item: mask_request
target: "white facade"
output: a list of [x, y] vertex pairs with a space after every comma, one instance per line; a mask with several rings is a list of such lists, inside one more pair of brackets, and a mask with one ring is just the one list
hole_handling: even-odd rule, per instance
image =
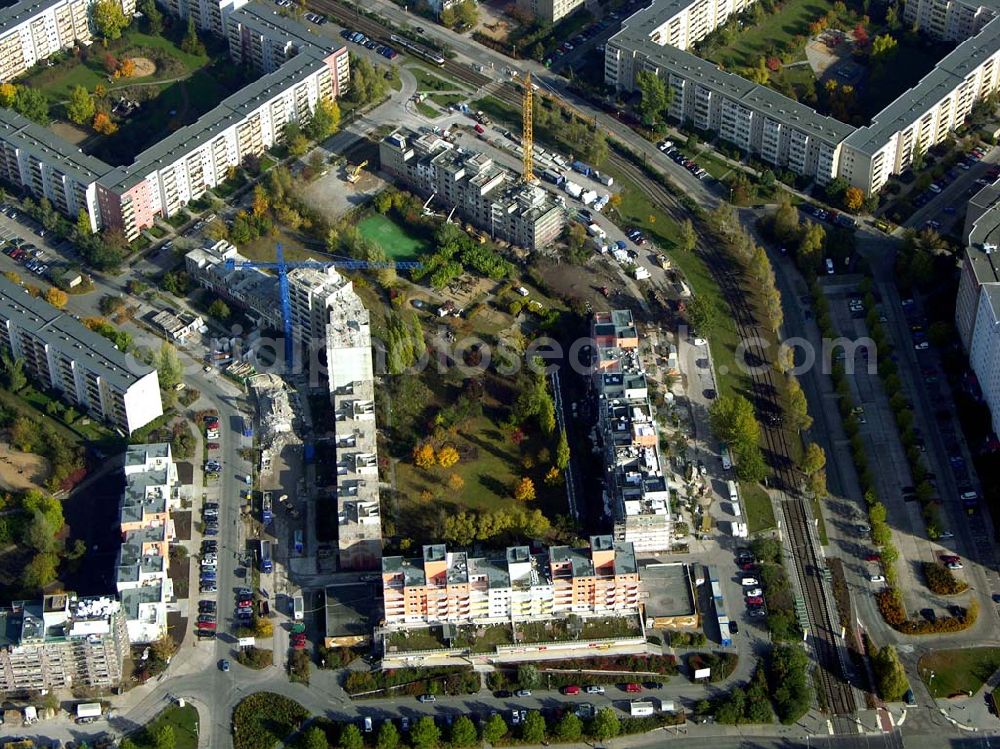
[[997, 15], [995, 9], [987, 7], [976, 2], [964, 2], [960, 0], [908, 0], [903, 6], [903, 19], [910, 25], [915, 25], [921, 32], [945, 41], [961, 41], [975, 35], [991, 20]]
[[992, 418], [993, 430], [1000, 435], [1000, 284], [987, 284], [981, 288], [969, 356], [970, 366], [977, 376], [984, 399], [990, 410]]

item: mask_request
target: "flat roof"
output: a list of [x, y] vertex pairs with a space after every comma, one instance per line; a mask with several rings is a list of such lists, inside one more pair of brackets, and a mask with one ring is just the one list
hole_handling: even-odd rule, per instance
[[9, 109], [0, 108], [0, 137], [13, 144], [45, 156], [53, 157], [59, 160], [50, 162], [51, 166], [82, 183], [89, 183], [96, 180], [110, 169], [109, 165], [99, 159], [88, 155], [44, 127]]
[[682, 0], [655, 0], [652, 4], [638, 11], [623, 22], [621, 31], [611, 37], [609, 43], [640, 54], [655, 65], [686, 79], [715, 90], [754, 109], [764, 115], [834, 144], [839, 143], [855, 131], [854, 127], [824, 115], [765, 86], [754, 83], [738, 75], [722, 71], [715, 64], [698, 57], [690, 52], [654, 42], [649, 36], [690, 2]]
[[870, 125], [857, 129], [844, 143], [857, 151], [870, 155], [885, 146], [892, 134], [909, 126], [917, 120], [958, 87], [969, 74], [1000, 49], [1000, 17], [991, 21], [976, 35], [962, 42], [913, 87], [904, 93], [874, 116]]
[[681, 563], [647, 565], [640, 570], [640, 597], [643, 603], [646, 620], [665, 617], [689, 616], [697, 612], [697, 608], [688, 565]]
[[0, 39], [15, 27], [32, 19], [50, 8], [65, 2], [65, 0], [22, 0], [14, 4], [0, 9]]
[[126, 390], [155, 369], [118, 350], [108, 339], [89, 329], [72, 317], [57, 309], [41, 299], [30, 296], [26, 290], [5, 278], [0, 276], [0, 319], [9, 321], [19, 329], [31, 333], [48, 346], [64, 354], [74, 361], [82, 363], [87, 369], [121, 390]]
[[325, 636], [333, 638], [340, 637], [359, 637], [370, 638], [376, 618], [374, 614], [378, 605], [370, 584], [331, 585], [324, 589], [325, 601]]

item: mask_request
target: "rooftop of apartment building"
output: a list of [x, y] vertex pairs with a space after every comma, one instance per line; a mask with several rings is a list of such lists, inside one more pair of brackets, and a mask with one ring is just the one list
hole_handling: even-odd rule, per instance
[[20, 329], [35, 335], [52, 349], [65, 355], [119, 390], [126, 390], [138, 380], [156, 370], [119, 351], [107, 338], [87, 328], [80, 322], [41, 299], [30, 296], [27, 290], [5, 278], [0, 276], [0, 319], [9, 320]]
[[70, 637], [82, 637], [104, 634], [110, 630], [110, 618], [120, 610], [118, 601], [108, 596], [92, 597], [79, 597], [74, 593], [45, 594], [41, 600], [15, 601], [9, 607], [0, 609], [0, 647], [14, 646], [24, 643], [37, 643], [63, 640]]
[[125, 456], [125, 466], [143, 466], [152, 461], [165, 459], [171, 457], [171, 449], [169, 443], [150, 443], [148, 444], [138, 444], [128, 446]]
[[151, 469], [138, 473], [126, 475], [126, 484], [122, 500], [120, 519], [121, 524], [142, 522], [147, 516], [166, 512], [168, 503], [168, 468]]
[[596, 569], [593, 561], [595, 552], [611, 552], [613, 563], [612, 574], [617, 575], [633, 574], [638, 571], [632, 543], [615, 541], [611, 535], [595, 535], [590, 537], [590, 549], [579, 549], [566, 546], [551, 547], [550, 552], [550, 560], [553, 565], [569, 562], [572, 577], [605, 576], [605, 571]]
[[1000, 50], [1000, 18], [988, 22], [977, 35], [965, 40], [939, 62], [936, 67], [915, 85], [874, 116], [870, 125], [858, 129], [845, 140], [845, 145], [868, 155], [874, 154], [886, 144], [893, 133], [904, 129], [928, 112], [957, 87], [980, 65], [989, 57]]
[[9, 109], [0, 107], [0, 135], [5, 140], [15, 143], [34, 153], [58, 159], [58, 169], [68, 176], [81, 183], [92, 183], [111, 168], [108, 164], [87, 154], [60, 138], [48, 129]]
[[357, 584], [353, 585], [337, 585], [324, 588], [325, 604], [324, 608], [325, 634], [326, 638], [355, 637], [370, 639], [375, 619], [375, 610], [378, 604], [369, 584]]
[[599, 312], [594, 315], [592, 326], [595, 336], [614, 336], [618, 338], [635, 338], [639, 336], [630, 310], [619, 309], [606, 312]]
[[504, 214], [509, 214], [516, 211], [522, 215], [536, 218], [558, 206], [552, 194], [540, 187], [521, 183], [518, 175], [509, 169], [496, 163], [486, 154], [455, 146], [434, 134], [428, 132], [420, 133], [404, 128], [385, 137], [384, 142], [403, 151], [410, 146], [422, 161], [432, 162], [436, 168], [460, 175], [480, 192], [488, 185], [493, 184], [485, 192]]
[[227, 289], [230, 294], [238, 298], [256, 298], [262, 300], [279, 298], [279, 280], [276, 276], [257, 269], [240, 270], [226, 268], [226, 262], [230, 260], [238, 264], [251, 261], [239, 253], [235, 247], [228, 242], [222, 240], [210, 246], [192, 249], [186, 256], [187, 261], [197, 267]]
[[646, 620], [694, 615], [697, 611], [697, 604], [688, 565], [681, 563], [657, 564], [644, 566], [641, 571], [640, 593], [643, 603]]
[[968, 202], [967, 213], [966, 262], [980, 285], [1000, 283], [1000, 179], [978, 191]]
[[142, 604], [159, 603], [164, 602], [164, 584], [158, 581], [153, 583], [134, 588], [125, 589], [119, 593], [122, 610], [127, 620], [133, 621], [139, 619], [139, 609]]
[[230, 13], [229, 19], [241, 24], [265, 37], [294, 43], [299, 53], [307, 52], [325, 57], [330, 51], [330, 40], [312, 32], [308, 27], [268, 6], [257, 4], [248, 4]]
[[158, 554], [142, 554], [142, 544], [134, 542], [130, 539], [121, 544], [116, 574], [116, 583], [134, 583], [146, 576], [159, 574], [166, 571], [166, 561], [164, 557]]
[[[328, 267], [301, 267], [288, 270], [288, 278], [291, 289], [299, 288], [308, 291], [312, 296], [329, 297], [334, 296], [350, 285], [350, 281], [340, 274], [333, 266]], [[314, 262], [320, 265], [320, 261], [309, 258], [305, 262]]]
[[623, 22], [621, 31], [610, 38], [609, 42], [640, 53], [655, 65], [672, 71], [689, 81], [693, 81], [747, 105], [779, 122], [798, 129], [831, 144], [838, 144], [854, 131], [854, 127], [824, 115], [765, 86], [753, 83], [737, 75], [720, 70], [716, 65], [687, 52], [668, 45], [660, 45], [650, 39], [650, 35], [671, 17], [691, 3], [684, 0], [655, 0], [652, 4], [632, 15]]
[[14, 4], [0, 9], [0, 38], [4, 32], [31, 19], [49, 9], [65, 2], [67, 0], [22, 0]]
[[343, 349], [370, 346], [371, 340], [369, 312], [356, 294], [342, 294], [335, 297], [329, 306], [330, 314], [327, 330], [328, 347]]

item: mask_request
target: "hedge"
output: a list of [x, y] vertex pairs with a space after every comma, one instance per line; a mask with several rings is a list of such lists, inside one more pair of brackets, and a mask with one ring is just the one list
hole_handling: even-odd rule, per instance
[[970, 628], [978, 618], [978, 601], [973, 600], [960, 617], [951, 616], [938, 618], [934, 621], [914, 620], [907, 619], [906, 614], [896, 590], [886, 589], [875, 594], [879, 610], [884, 620], [896, 630], [906, 634], [932, 634], [958, 632]]
[[298, 730], [302, 723], [308, 716], [306, 709], [293, 700], [279, 694], [267, 692], [257, 692], [246, 697], [234, 708], [232, 719], [234, 749], [272, 749], [277, 743], [285, 741], [294, 731]]
[[949, 568], [942, 564], [934, 562], [924, 562], [923, 569], [928, 588], [934, 593], [941, 595], [954, 595], [963, 592], [969, 588], [968, 584], [957, 579]]
[[481, 689], [481, 681], [479, 675], [468, 666], [455, 666], [451, 667], [390, 669], [371, 672], [351, 671], [344, 682], [344, 690], [353, 698], [362, 699], [383, 697], [382, 691], [391, 690], [393, 695], [403, 695], [416, 696], [428, 693], [440, 693], [450, 695], [475, 694]]

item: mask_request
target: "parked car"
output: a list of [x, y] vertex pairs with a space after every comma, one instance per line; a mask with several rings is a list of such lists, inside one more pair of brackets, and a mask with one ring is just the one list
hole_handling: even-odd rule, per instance
[[519, 698], [530, 697], [531, 695], [531, 691], [526, 689], [522, 689], [515, 691], [514, 696]]
[[569, 685], [564, 687], [562, 691], [564, 695], [577, 695], [581, 693], [581, 688], [576, 685]]
[[605, 688], [600, 685], [591, 685], [586, 687], [586, 693], [590, 695], [601, 695], [605, 694]]
[[418, 697], [418, 701], [422, 703], [432, 703], [436, 702], [436, 697], [431, 694], [423, 694]]
[[871, 583], [885, 583], [886, 579], [882, 574], [878, 574], [876, 575], [871, 575], [869, 579]]
[[623, 691], [630, 693], [638, 693], [642, 691], [641, 685], [637, 683], [626, 683], [623, 687]]

